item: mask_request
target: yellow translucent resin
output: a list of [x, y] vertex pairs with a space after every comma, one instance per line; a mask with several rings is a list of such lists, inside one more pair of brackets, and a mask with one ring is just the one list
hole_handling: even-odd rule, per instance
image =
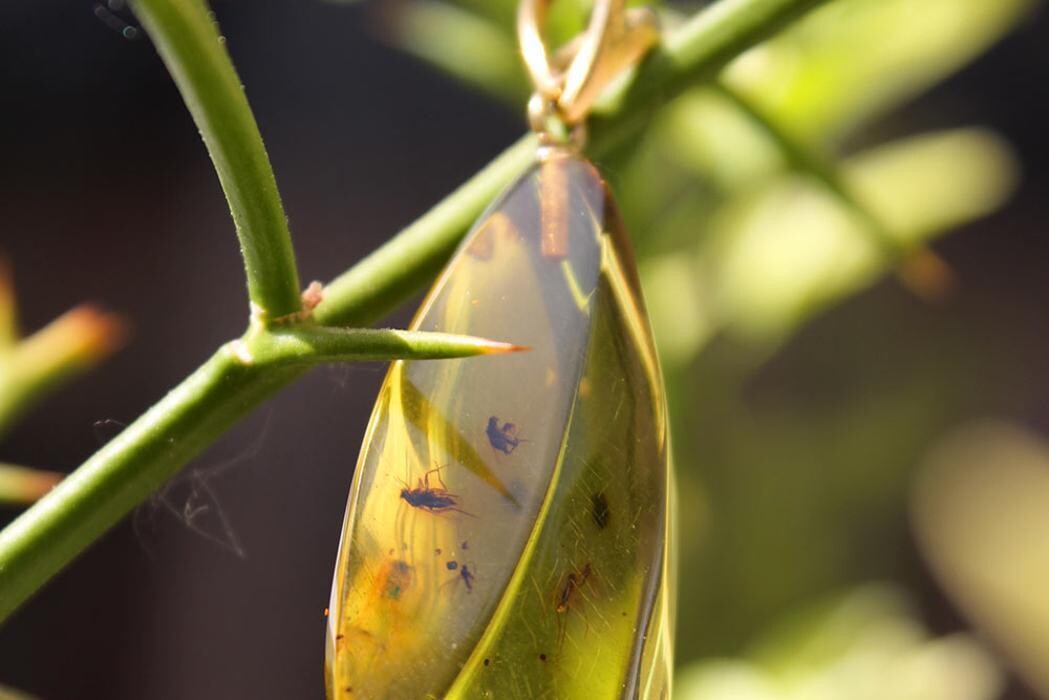
[[508, 356], [393, 364], [381, 391], [356, 468], [334, 579], [328, 630], [327, 686], [330, 698], [406, 698], [451, 697], [517, 698], [664, 697], [669, 693], [671, 650], [669, 551], [669, 477], [664, 397], [629, 245], [603, 182], [588, 162], [567, 155], [548, 158], [516, 182], [475, 226], [423, 305], [412, 328], [490, 337], [531, 347], [531, 351]]

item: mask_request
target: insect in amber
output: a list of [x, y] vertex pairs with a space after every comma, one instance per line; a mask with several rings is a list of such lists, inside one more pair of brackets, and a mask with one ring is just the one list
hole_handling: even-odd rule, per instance
[[[413, 507], [433, 513], [440, 513], [448, 511], [453, 511], [474, 517], [470, 513], [460, 508], [460, 497], [449, 492], [440, 476], [441, 466], [425, 473], [414, 489], [406, 486], [400, 490], [400, 498]], [[429, 481], [430, 474], [436, 474], [441, 487], [431, 487]]]
[[556, 612], [560, 614], [567, 612], [576, 593], [588, 580], [592, 572], [591, 566], [588, 562], [580, 572], [573, 572], [569, 573], [557, 599], [557, 603]]
[[594, 523], [599, 529], [604, 530], [608, 525], [611, 516], [610, 507], [607, 498], [603, 492], [593, 493], [591, 500], [591, 516]]
[[475, 575], [468, 565], [464, 563], [461, 564], [456, 561], [448, 561], [445, 568], [450, 571], [457, 571], [455, 576], [440, 587], [443, 588], [457, 584], [460, 580], [464, 583], [468, 593], [472, 593], [475, 579]]
[[523, 440], [517, 437], [517, 428], [515, 424], [509, 422], [505, 422], [500, 426], [498, 417], [493, 415], [489, 417], [486, 429], [486, 434], [490, 444], [495, 449], [508, 455], [512, 453], [519, 445]]
[[473, 588], [474, 575], [466, 564], [463, 564], [460, 568], [459, 574], [466, 587], [468, 592], [472, 592]]

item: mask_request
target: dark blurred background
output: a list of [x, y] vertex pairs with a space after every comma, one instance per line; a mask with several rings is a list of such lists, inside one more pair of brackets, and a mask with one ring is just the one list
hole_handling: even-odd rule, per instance
[[[80, 301], [93, 300], [130, 318], [134, 330], [129, 345], [102, 367], [46, 400], [0, 444], [2, 460], [69, 471], [245, 326], [243, 271], [222, 192], [189, 115], [146, 36], [131, 41], [96, 16], [94, 3], [42, 1], [0, 5], [0, 252], [13, 266], [23, 327], [32, 331]], [[370, 365], [317, 370], [258, 411], [55, 579], [0, 629], [0, 683], [46, 698], [319, 698], [323, 693], [324, 610], [352, 467], [384, 368]], [[952, 407], [929, 420], [944, 429], [970, 418], [997, 414], [1049, 433], [1049, 342], [1044, 311], [1049, 292], [1048, 218], [1049, 24], [1041, 11], [980, 58], [862, 137], [867, 142], [920, 129], [979, 124], [994, 128], [1013, 145], [1023, 172], [1018, 191], [1002, 209], [935, 244], [959, 277], [956, 292], [939, 304], [918, 300], [889, 278], [819, 315], [746, 379], [743, 396], [751, 412], [801, 405], [808, 420], [827, 421], [842, 442], [852, 428], [839, 409], [845, 398], [896, 420], [899, 446], [882, 468], [903, 472], [928, 444], [927, 432], [908, 429], [924, 419], [879, 403], [890, 387], [916, 387], [911, 407], [932, 393]], [[522, 132], [522, 117], [378, 40], [374, 5], [220, 0], [213, 5], [269, 150], [291, 224], [303, 280], [330, 280], [465, 180]], [[853, 582], [892, 577], [912, 591], [920, 618], [934, 634], [952, 633], [966, 624], [927, 570], [908, 530], [904, 498], [887, 498], [848, 532]], [[707, 622], [700, 605], [681, 604], [682, 660], [737, 653], [775, 611], [851, 581], [820, 581], [750, 608], [751, 619]], [[733, 463], [725, 409], [698, 400], [677, 430], [683, 443], [703, 456], [708, 433], [710, 458]], [[686, 397], [725, 380], [714, 357], [734, 352], [729, 341], [712, 343], [687, 374]], [[834, 442], [807, 446], [796, 459], [822, 460], [839, 448]], [[847, 499], [825, 514], [829, 522], [856, 517]], [[926, 367], [950, 366], [943, 382], [919, 382]], [[789, 475], [793, 466], [765, 454], [761, 467]], [[1011, 698], [1036, 697], [1014, 678], [1006, 691]], [[774, 568], [789, 578], [792, 563], [785, 551]], [[412, 311], [407, 307], [388, 323], [403, 326]], [[208, 515], [189, 519], [185, 514], [204, 503]], [[717, 638], [694, 631], [720, 628]]]

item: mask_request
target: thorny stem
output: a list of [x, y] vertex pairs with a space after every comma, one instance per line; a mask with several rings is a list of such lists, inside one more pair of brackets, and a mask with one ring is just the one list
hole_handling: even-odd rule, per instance
[[132, 8], [146, 30], [175, 81], [206, 145], [228, 201], [239, 239], [254, 316], [263, 321], [296, 313], [301, 309], [299, 281], [293, 248], [285, 214], [267, 153], [242, 85], [225, 48], [223, 40], [204, 0], [132, 0]]
[[315, 365], [324, 363], [382, 361], [397, 359], [447, 359], [516, 352], [528, 349], [513, 344], [454, 334], [383, 329], [336, 328], [313, 326], [301, 326], [253, 333], [234, 343], [231, 348], [246, 362], [260, 369]]
[[[304, 371], [302, 367], [259, 368], [244, 364], [228, 345], [80, 467], [77, 471], [0, 533], [0, 620], [4, 619], [48, 579], [244, 415]], [[463, 232], [491, 199], [532, 161], [533, 139], [525, 137], [418, 221], [331, 284], [314, 317], [323, 324], [372, 322], [428, 281], [452, 251]], [[634, 87], [615, 95], [591, 128], [591, 153], [606, 152], [639, 132], [656, 109], [699, 80], [712, 78], [729, 60], [825, 0], [722, 0], [689, 21], [638, 69]], [[199, 0], [135, 0], [147, 29], [157, 41], [181, 46], [183, 38], [172, 35], [189, 30], [200, 36]], [[276, 301], [268, 311], [291, 309], [287, 269], [261, 254], [262, 267], [249, 268], [258, 294]], [[190, 100], [215, 78], [194, 70], [179, 74], [179, 63], [169, 64]], [[211, 138], [240, 141], [239, 126], [211, 131]], [[258, 165], [216, 160], [217, 168]], [[207, 52], [219, 50], [212, 45], [200, 47]]]
[[389, 359], [436, 359], [508, 352], [525, 348], [467, 337], [437, 333], [303, 327], [298, 329], [252, 330], [244, 338], [225, 344], [215, 355], [0, 534], [0, 620], [4, 618], [54, 572], [161, 485], [172, 474], [207, 447], [251, 409], [309, 368], [319, 363]]

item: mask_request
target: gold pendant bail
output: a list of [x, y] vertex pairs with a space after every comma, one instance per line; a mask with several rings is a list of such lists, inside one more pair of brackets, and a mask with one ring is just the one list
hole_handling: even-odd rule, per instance
[[[584, 120], [603, 89], [623, 71], [638, 61], [660, 39], [656, 14], [648, 7], [626, 9], [626, 0], [595, 0], [588, 27], [582, 34], [551, 57], [542, 34], [542, 28], [550, 0], [521, 0], [518, 12], [518, 37], [525, 63], [536, 91], [534, 98], [549, 106], [566, 125], [575, 127]], [[533, 117], [533, 129], [542, 132]]]

